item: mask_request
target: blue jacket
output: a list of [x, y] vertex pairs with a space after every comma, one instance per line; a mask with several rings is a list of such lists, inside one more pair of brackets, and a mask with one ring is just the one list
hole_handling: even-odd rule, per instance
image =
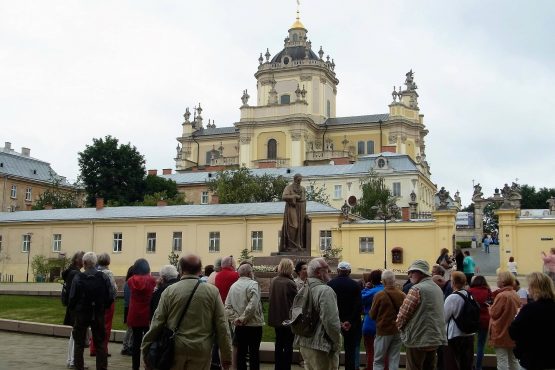
[[361, 293], [362, 298], [362, 302], [364, 314], [364, 319], [362, 331], [363, 335], [369, 335], [376, 336], [376, 325], [375, 321], [370, 318], [369, 314], [368, 314], [371, 308], [374, 296], [381, 291], [385, 289], [382, 283], [371, 288], [364, 288]]

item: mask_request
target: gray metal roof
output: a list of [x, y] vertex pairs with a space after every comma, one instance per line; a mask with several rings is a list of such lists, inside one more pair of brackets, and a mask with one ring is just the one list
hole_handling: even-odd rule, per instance
[[[93, 208], [80, 208], [11, 212], [0, 212], [0, 223], [36, 222], [71, 221], [104, 220], [133, 219], [190, 218], [204, 217], [235, 216], [243, 217], [248, 216], [266, 216], [283, 214], [285, 202], [272, 202], [266, 203], [219, 204], [203, 205], [189, 205], [154, 207], [106, 207], [100, 210]], [[340, 210], [316, 202], [310, 201], [307, 204], [307, 214], [339, 214]]]
[[[345, 176], [362, 177], [368, 174], [375, 166], [375, 159], [380, 156], [387, 157], [389, 167], [396, 173], [414, 172], [418, 171], [415, 162], [406, 154], [387, 153], [374, 154], [361, 157], [355, 163], [343, 165], [325, 165], [303, 166], [284, 168], [265, 168], [251, 169], [252, 175], [261, 176], [267, 174], [274, 176], [282, 175], [287, 178], [292, 178], [294, 174], [299, 173], [307, 179], [314, 179], [324, 177]], [[182, 172], [169, 175], [160, 175], [161, 177], [175, 181], [178, 185], [195, 184], [205, 183], [215, 177], [218, 172]]]
[[213, 135], [230, 134], [234, 134], [238, 132], [234, 126], [230, 126], [232, 127], [225, 127], [207, 128], [203, 128], [198, 130], [193, 133], [193, 136], [209, 136]]
[[10, 175], [35, 181], [46, 182], [51, 182], [55, 179], [61, 180], [61, 185], [67, 186], [71, 185], [66, 181], [65, 177], [59, 176], [51, 167], [49, 163], [30, 157], [25, 156], [13, 151], [8, 152], [4, 151], [0, 151], [0, 175]]
[[381, 120], [383, 123], [389, 119], [389, 114], [375, 114], [371, 115], [354, 116], [344, 117], [329, 118], [322, 124], [327, 126], [336, 125], [356, 124], [373, 123], [377, 123]]

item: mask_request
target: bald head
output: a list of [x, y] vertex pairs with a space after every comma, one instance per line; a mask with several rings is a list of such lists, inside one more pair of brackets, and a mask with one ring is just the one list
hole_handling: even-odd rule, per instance
[[191, 254], [184, 256], [179, 260], [181, 272], [182, 274], [197, 275], [201, 273], [202, 264], [201, 260], [199, 256]]

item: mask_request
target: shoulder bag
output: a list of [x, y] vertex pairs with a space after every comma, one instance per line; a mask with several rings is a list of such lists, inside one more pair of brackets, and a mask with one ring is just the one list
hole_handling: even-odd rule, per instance
[[146, 361], [149, 367], [156, 370], [169, 370], [173, 364], [174, 354], [175, 334], [179, 328], [180, 325], [191, 302], [192, 298], [196, 291], [200, 283], [199, 279], [190, 295], [182, 313], [174, 329], [172, 330], [165, 326], [160, 334], [159, 334], [157, 339], [150, 345], [147, 356]]

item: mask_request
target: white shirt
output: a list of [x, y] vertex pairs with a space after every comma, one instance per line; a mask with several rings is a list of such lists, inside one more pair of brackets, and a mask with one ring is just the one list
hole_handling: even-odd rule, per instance
[[[464, 299], [457, 294], [452, 292], [446, 299], [444, 303], [444, 317], [446, 326], [447, 338], [450, 339], [461, 336], [470, 336], [475, 335], [472, 333], [468, 334], [461, 331], [456, 324], [454, 318], [459, 315], [464, 305]], [[467, 292], [464, 290], [459, 290], [460, 294], [467, 295]]]
[[507, 262], [507, 267], [509, 271], [509, 272], [513, 273], [517, 273], [517, 263], [515, 262]]

